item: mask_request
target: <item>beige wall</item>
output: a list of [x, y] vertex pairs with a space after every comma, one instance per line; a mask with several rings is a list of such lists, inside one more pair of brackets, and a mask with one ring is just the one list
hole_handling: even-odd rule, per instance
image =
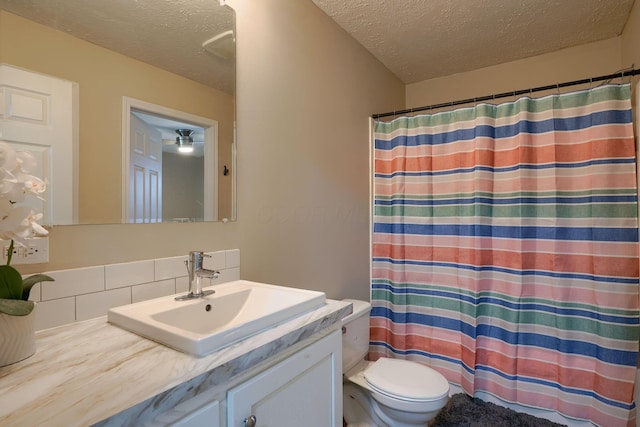
[[[80, 96], [80, 142], [79, 219], [82, 224], [119, 223], [122, 215], [121, 207], [122, 111], [122, 97], [127, 96], [219, 121], [220, 173], [219, 180], [229, 186], [229, 178], [222, 176], [222, 164], [230, 165], [233, 134], [233, 96], [73, 37], [0, 10], [2, 22], [0, 29], [0, 61], [13, 65], [78, 83]], [[226, 188], [221, 196], [221, 218], [230, 216], [230, 191]]]
[[342, 30], [310, 1], [272, 0], [249, 1], [229, 0], [229, 4], [236, 9], [238, 34], [238, 87], [239, 211], [243, 278], [324, 291], [332, 298], [354, 297], [369, 299], [369, 153], [368, 116], [375, 112], [402, 107], [404, 103], [404, 85]]
[[[623, 64], [621, 54], [621, 36], [611, 39], [554, 52], [547, 54], [444, 77], [427, 80], [406, 86], [407, 108], [417, 107], [489, 95], [511, 91], [543, 86], [597, 76], [610, 74], [631, 64]], [[500, 102], [511, 100], [507, 97]], [[535, 96], [542, 95], [538, 92]]]
[[167, 220], [183, 218], [200, 219], [204, 218], [204, 183], [202, 178], [204, 174], [204, 156], [184, 156], [179, 153], [163, 153], [162, 164], [163, 183], [162, 188], [162, 216]]
[[[640, 2], [635, 2], [628, 20], [625, 26], [622, 36], [622, 56], [624, 64], [634, 64], [635, 68], [640, 68]], [[635, 107], [633, 115], [635, 124], [636, 146], [636, 159], [640, 158], [640, 144], [638, 144], [638, 135], [640, 135], [640, 109], [638, 107], [640, 87], [637, 83], [640, 77], [635, 77], [636, 86], [632, 96], [632, 101]], [[636, 401], [640, 401], [640, 387], [636, 386]], [[637, 174], [638, 184], [638, 188], [640, 188], [640, 164], [637, 166], [638, 170]], [[637, 365], [640, 367], [640, 357]], [[640, 425], [640, 420], [637, 424]]]
[[627, 22], [624, 28], [622, 36], [622, 62], [626, 68], [627, 67], [634, 63], [635, 68], [640, 68], [640, 6], [639, 2], [635, 2]]

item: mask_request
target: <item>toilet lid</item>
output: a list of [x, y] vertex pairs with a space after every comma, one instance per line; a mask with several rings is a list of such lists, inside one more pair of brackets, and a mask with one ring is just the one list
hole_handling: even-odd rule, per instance
[[449, 393], [449, 383], [440, 373], [428, 367], [415, 362], [400, 359], [380, 358], [365, 370], [364, 376], [368, 384], [373, 388], [385, 394], [409, 400], [420, 401], [427, 401], [441, 398]]

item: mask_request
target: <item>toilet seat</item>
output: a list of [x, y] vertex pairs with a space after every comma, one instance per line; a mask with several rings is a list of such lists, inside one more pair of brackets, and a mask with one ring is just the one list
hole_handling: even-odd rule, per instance
[[440, 400], [447, 397], [450, 389], [448, 381], [439, 373], [433, 369], [415, 362], [399, 359], [381, 358], [369, 365], [364, 372], [364, 377], [371, 390], [393, 399], [416, 403], [426, 403]]

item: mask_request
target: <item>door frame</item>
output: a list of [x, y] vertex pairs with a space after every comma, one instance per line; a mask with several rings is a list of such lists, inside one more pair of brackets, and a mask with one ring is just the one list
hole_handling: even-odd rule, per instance
[[122, 121], [122, 223], [129, 223], [129, 199], [130, 161], [129, 157], [130, 149], [130, 116], [133, 109], [189, 123], [204, 129], [204, 221], [218, 221], [218, 167], [217, 163], [218, 143], [218, 122], [214, 120], [129, 97], [123, 96]]

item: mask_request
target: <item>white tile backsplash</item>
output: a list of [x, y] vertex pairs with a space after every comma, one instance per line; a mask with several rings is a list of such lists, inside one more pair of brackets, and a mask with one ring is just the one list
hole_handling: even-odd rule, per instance
[[218, 284], [240, 279], [240, 268], [239, 267], [235, 268], [231, 268], [220, 270], [220, 275], [218, 279], [212, 281], [212, 285]]
[[189, 282], [189, 281], [188, 277], [179, 277], [175, 279], [176, 281], [176, 293], [184, 293], [188, 292]]
[[47, 274], [56, 280], [53, 282], [41, 282], [41, 299], [43, 301], [96, 292], [105, 291], [105, 283], [104, 276], [105, 266], [90, 267], [49, 272]]
[[35, 330], [39, 330], [46, 329], [75, 322], [75, 314], [76, 297], [68, 297], [65, 298], [41, 302], [37, 303], [35, 311]]
[[203, 260], [203, 267], [207, 269], [218, 270], [226, 268], [226, 259], [225, 252], [210, 252], [206, 254]]
[[[187, 272], [184, 262], [188, 256], [174, 257], [139, 261], [49, 272], [44, 272], [54, 278], [56, 282], [43, 282], [32, 289], [31, 300], [38, 301], [35, 322], [36, 331], [96, 317], [105, 316], [109, 308], [116, 306], [188, 291], [188, 281]], [[240, 279], [240, 250], [235, 250], [208, 252], [212, 257], [204, 259], [204, 268], [220, 270], [220, 277], [210, 283], [205, 279], [203, 287]]]
[[121, 288], [95, 293], [76, 296], [76, 321], [85, 320], [106, 315], [109, 308], [115, 307], [132, 303], [131, 296], [132, 291], [130, 287]]
[[148, 283], [132, 286], [132, 303], [134, 303], [163, 296], [175, 294], [176, 290], [175, 279], [168, 279], [163, 281]]
[[179, 277], [188, 275], [185, 262], [189, 258], [186, 256], [178, 256], [180, 257], [175, 257], [156, 259], [155, 262], [155, 276], [154, 280], [161, 280]]
[[226, 258], [226, 268], [229, 268], [240, 267], [240, 251], [236, 249], [237, 250], [230, 250], [225, 252]]
[[[29, 296], [29, 300], [34, 302], [38, 302], [41, 301], [41, 285], [40, 283], [36, 283], [31, 289]], [[26, 275], [22, 277], [24, 278], [29, 276], [31, 275]]]
[[146, 260], [127, 263], [109, 265], [105, 266], [105, 281], [106, 289], [111, 289], [147, 283], [154, 281], [155, 273], [154, 268], [155, 264], [154, 260]]

